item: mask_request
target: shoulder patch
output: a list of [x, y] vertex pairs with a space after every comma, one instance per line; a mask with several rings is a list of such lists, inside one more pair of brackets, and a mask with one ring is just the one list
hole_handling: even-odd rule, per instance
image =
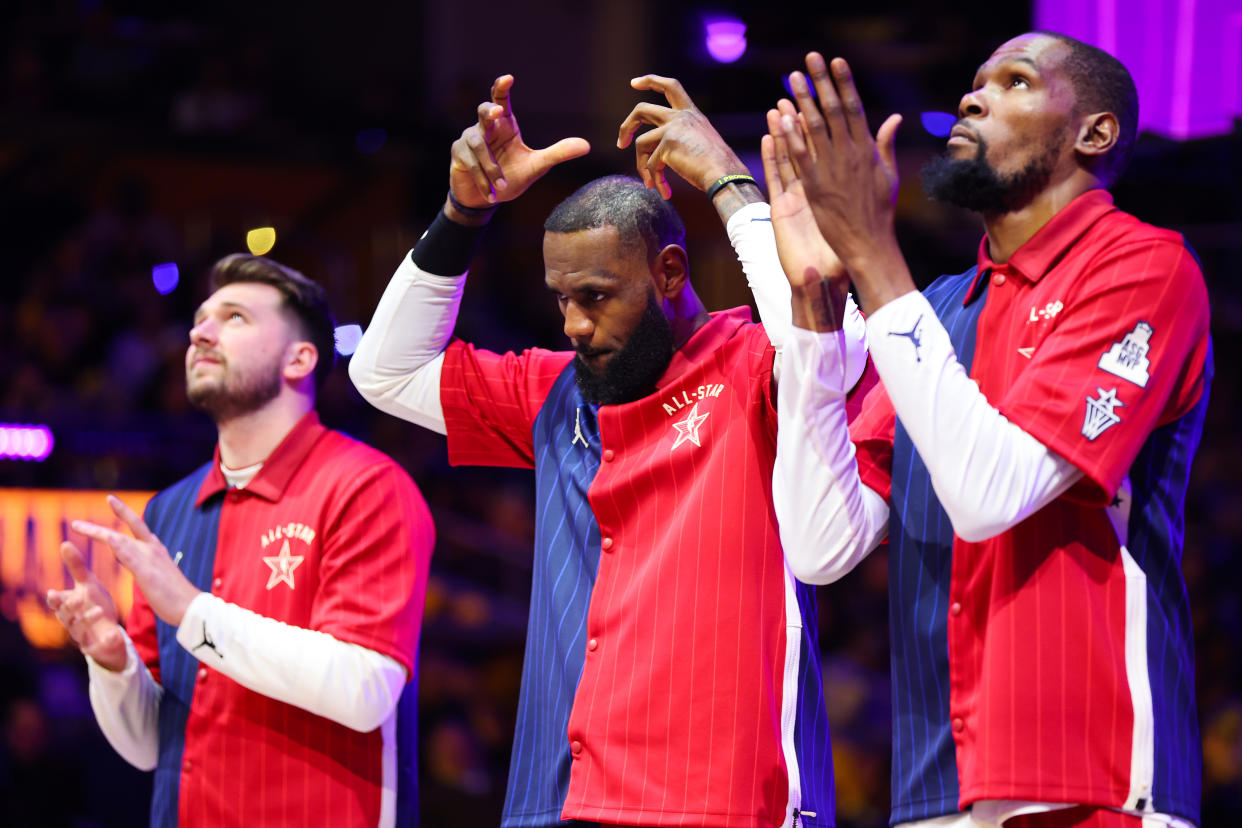
[[1140, 387], [1145, 387], [1149, 379], [1150, 361], [1147, 356], [1150, 348], [1149, 341], [1155, 330], [1149, 323], [1140, 320], [1120, 341], [1116, 342], [1103, 354], [1098, 363], [1099, 368]]

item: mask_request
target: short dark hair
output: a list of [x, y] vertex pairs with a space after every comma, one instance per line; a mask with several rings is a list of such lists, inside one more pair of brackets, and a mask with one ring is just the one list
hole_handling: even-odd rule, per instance
[[269, 285], [277, 289], [282, 297], [281, 308], [305, 340], [311, 342], [318, 350], [318, 361], [314, 370], [315, 386], [317, 390], [323, 385], [335, 362], [335, 321], [328, 306], [323, 287], [297, 271], [266, 257], [240, 253], [236, 253], [224, 257], [214, 264], [209, 275], [209, 285], [213, 292], [228, 284], [239, 283], [257, 283]]
[[607, 226], [615, 226], [623, 243], [637, 242], [640, 238], [645, 244], [649, 261], [668, 245], [674, 244], [685, 248], [685, 229], [682, 220], [674, 208], [653, 189], [648, 189], [639, 179], [629, 176], [615, 175], [596, 179], [584, 185], [555, 207], [543, 225], [546, 232], [570, 233]]
[[1109, 112], [1117, 117], [1119, 125], [1118, 139], [1112, 150], [1099, 161], [1096, 171], [1109, 185], [1118, 179], [1129, 162], [1138, 131], [1139, 103], [1137, 90], [1132, 77], [1120, 60], [1103, 50], [1063, 34], [1051, 31], [1039, 31], [1035, 33], [1055, 38], [1070, 48], [1062, 66], [1074, 90], [1077, 110], [1084, 113]]

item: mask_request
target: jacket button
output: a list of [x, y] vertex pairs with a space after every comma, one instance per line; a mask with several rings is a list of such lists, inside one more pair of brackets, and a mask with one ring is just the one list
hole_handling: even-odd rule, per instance
[[964, 730], [965, 724], [964, 720], [959, 717], [952, 719], [952, 726], [954, 731], [959, 733]]
[[950, 611], [951, 615], [955, 616], [959, 616], [962, 611], [962, 607], [959, 602], [955, 602], [950, 606]]
[[208, 673], [207, 668], [203, 667], [198, 670], [197, 676], [198, 682], [203, 682], [207, 679]]
[[613, 546], [613, 539], [610, 537], [606, 537], [602, 539], [601, 546], [604, 551], [609, 551]]
[[607, 462], [613, 461], [615, 454], [613, 450], [608, 449], [603, 452], [603, 459]]
[[572, 754], [576, 756], [580, 754], [582, 750], [582, 745], [580, 741], [574, 740], [571, 744], [571, 750]]

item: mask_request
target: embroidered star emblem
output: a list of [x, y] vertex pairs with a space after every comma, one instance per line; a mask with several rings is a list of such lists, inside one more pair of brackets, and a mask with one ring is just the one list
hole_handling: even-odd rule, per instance
[[697, 446], [701, 446], [699, 434], [700, 425], [708, 418], [710, 412], [699, 416], [698, 411], [699, 403], [696, 402], [684, 420], [672, 423], [678, 434], [670, 450], [674, 450], [683, 443], [688, 441]]
[[295, 587], [293, 575], [294, 571], [304, 560], [304, 556], [295, 556], [290, 553], [289, 541], [285, 539], [278, 556], [264, 556], [263, 560], [272, 570], [265, 589], [270, 590], [278, 584], [282, 582], [286, 583], [292, 591]]

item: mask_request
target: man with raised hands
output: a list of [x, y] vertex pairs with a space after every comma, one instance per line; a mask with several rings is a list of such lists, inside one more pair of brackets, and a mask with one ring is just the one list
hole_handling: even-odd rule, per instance
[[[791, 80], [794, 97], [771, 112], [764, 154], [775, 176], [774, 205], [789, 200], [804, 221], [777, 234], [782, 256], [826, 241], [844, 263], [866, 313], [871, 354], [884, 385], [846, 431], [835, 367], [840, 358], [836, 338], [815, 333], [834, 325], [836, 283], [792, 278], [796, 297], [809, 306], [786, 341], [777, 478], [832, 494], [849, 515], [843, 520], [776, 502], [786, 552], [800, 577], [818, 583], [839, 577], [881, 536], [888, 533], [893, 684], [893, 824], [925, 826], [1185, 826], [1198, 822], [1201, 763], [1195, 708], [1192, 630], [1180, 565], [1186, 480], [1199, 441], [1212, 371], [1206, 288], [1198, 264], [1180, 235], [1147, 225], [1115, 208], [1107, 188], [1119, 176], [1137, 132], [1137, 97], [1128, 71], [1110, 55], [1059, 34], [1029, 33], [1004, 43], [982, 64], [960, 105], [945, 155], [923, 174], [929, 195], [979, 212], [985, 229], [976, 266], [917, 291], [894, 235], [896, 115], [871, 136], [847, 63], [813, 54]], [[826, 442], [795, 437], [827, 422], [838, 436]]]
[[[588, 152], [586, 141], [570, 137], [538, 151], [523, 144], [511, 103], [512, 76], [500, 77], [453, 149], [445, 206], [391, 280], [351, 364], [351, 376], [364, 396], [381, 409], [446, 435], [452, 463], [530, 467], [536, 472], [538, 509], [527, 645], [503, 826], [555, 826], [567, 821], [637, 826], [833, 825], [832, 769], [818, 659], [813, 591], [796, 583], [784, 561], [770, 500], [775, 443], [775, 347], [789, 327], [789, 287], [780, 272], [765, 205], [745, 168], [673, 79], [645, 75], [632, 86], [665, 94], [669, 106], [640, 103], [620, 126], [618, 147], [634, 142], [642, 181], [618, 176], [591, 181], [555, 208], [544, 225], [544, 284], [558, 302], [573, 350], [494, 354], [450, 339], [471, 255], [495, 207], [518, 198], [552, 166]], [[683, 224], [668, 200], [667, 169], [711, 195], [756, 291], [768, 328], [753, 324], [745, 307], [710, 315], [691, 287]], [[845, 316], [851, 377], [839, 381], [853, 386], [866, 363], [855, 309]]]
[[316, 394], [334, 364], [334, 326], [321, 285], [265, 257], [235, 254], [217, 262], [211, 272], [212, 293], [196, 310], [186, 355], [187, 396], [216, 421], [219, 437], [215, 458], [149, 501], [144, 520], [114, 496], [108, 503], [131, 533], [77, 520], [72, 529], [108, 546], [134, 577], [134, 604], [124, 631], [114, 604], [70, 541], [60, 549], [73, 583], [69, 589], [48, 591], [48, 602], [88, 660], [91, 706], [106, 737], [121, 756], [140, 769], [155, 771], [151, 826], [260, 826], [281, 825], [414, 826], [418, 825], [415, 662], [434, 531], [426, 504], [408, 474], [386, 455], [321, 425], [314, 409]]

